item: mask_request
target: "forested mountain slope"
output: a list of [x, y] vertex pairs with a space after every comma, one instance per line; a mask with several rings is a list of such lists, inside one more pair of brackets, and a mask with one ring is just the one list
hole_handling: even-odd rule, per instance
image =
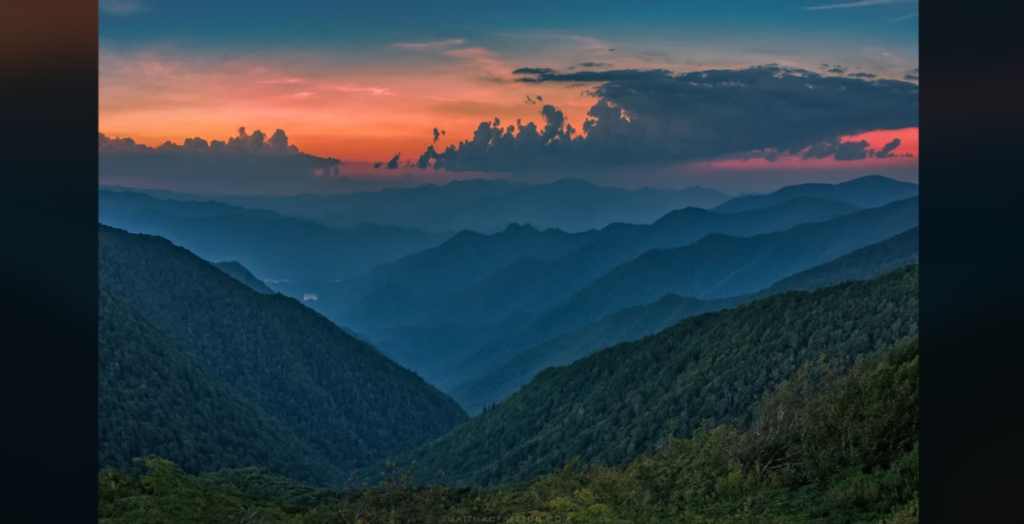
[[905, 267], [866, 282], [850, 282], [811, 292], [783, 293], [733, 309], [688, 318], [663, 331], [639, 340], [610, 347], [563, 367], [547, 369], [506, 400], [415, 451], [400, 455], [402, 461], [416, 460], [424, 481], [463, 485], [507, 483], [554, 471], [576, 455], [587, 463], [620, 464], [650, 450], [671, 430], [678, 436], [687, 437], [707, 418], [718, 424], [749, 424], [754, 403], [770, 385], [790, 378], [799, 367], [822, 356], [848, 362], [918, 332], [918, 266]]
[[190, 356], [101, 283], [99, 289], [98, 390], [99, 466], [131, 467], [133, 458], [157, 454], [174, 462], [190, 473], [262, 465], [279, 474], [315, 484], [336, 482], [347, 473], [334, 468], [326, 459], [303, 442], [276, 420], [268, 416], [250, 401], [209, 373]]
[[350, 336], [327, 319], [290, 297], [257, 293], [189, 251], [159, 237], [131, 233], [99, 225], [99, 278], [153, 325], [210, 370], [211, 374], [243, 395], [342, 470], [410, 448], [443, 434], [467, 416], [453, 401], [412, 373], [396, 364], [369, 345]]

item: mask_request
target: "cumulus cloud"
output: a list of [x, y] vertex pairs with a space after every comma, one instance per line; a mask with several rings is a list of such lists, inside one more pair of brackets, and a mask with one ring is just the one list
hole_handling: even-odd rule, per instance
[[865, 140], [839, 143], [833, 156], [836, 161], [850, 161], [866, 159], [871, 153], [869, 149], [869, 143]]
[[198, 137], [185, 139], [181, 145], [167, 141], [155, 148], [135, 143], [131, 138], [111, 138], [99, 132], [99, 150], [100, 154], [133, 153], [148, 154], [152, 153], [175, 154], [250, 154], [273, 155], [302, 155], [297, 147], [289, 144], [289, 139], [283, 130], [278, 129], [268, 139], [262, 131], [257, 130], [250, 135], [242, 126], [235, 137], [229, 137], [227, 141], [214, 140], [210, 142]]
[[877, 75], [869, 73], [861, 72], [857, 72], [855, 73], [851, 73], [846, 76], [854, 78], [873, 79], [877, 77]]
[[249, 135], [244, 128], [239, 128], [237, 135], [226, 140], [208, 140], [198, 137], [188, 138], [181, 144], [168, 141], [156, 147], [139, 144], [129, 137], [110, 137], [98, 132], [99, 172], [101, 179], [116, 179], [120, 181], [137, 181], [142, 188], [152, 185], [177, 185], [188, 183], [210, 186], [247, 184], [286, 185], [302, 178], [339, 176], [342, 163], [336, 159], [319, 157], [303, 153], [290, 143], [285, 131], [278, 129], [269, 137], [258, 129]]
[[882, 149], [876, 153], [875, 152], [875, 157], [880, 158], [888, 158], [897, 156], [892, 152], [897, 148], [898, 148], [901, 142], [899, 138], [895, 138], [890, 142], [884, 145]]
[[597, 99], [579, 131], [566, 122], [564, 114], [550, 103], [540, 109], [541, 124], [532, 122], [503, 125], [499, 119], [479, 124], [472, 137], [439, 151], [432, 144], [415, 163], [416, 167], [463, 171], [509, 172], [545, 168], [565, 168], [686, 162], [759, 153], [763, 157], [834, 158], [841, 161], [868, 157], [868, 147], [860, 143], [841, 143], [839, 138], [874, 130], [914, 127], [918, 124], [918, 86], [910, 82], [882, 79], [870, 81], [771, 65], [743, 69], [699, 71], [677, 74], [661, 70], [627, 70], [560, 73], [546, 68], [522, 68], [515, 72], [531, 82], [600, 83], [591, 94]]
[[915, 75], [912, 75], [908, 74], [904, 76], [904, 79], [908, 81], [918, 81], [919, 77]]

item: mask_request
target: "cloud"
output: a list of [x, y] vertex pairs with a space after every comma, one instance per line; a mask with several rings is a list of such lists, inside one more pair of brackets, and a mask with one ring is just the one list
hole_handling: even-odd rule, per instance
[[919, 77], [915, 75], [909, 75], [909, 74], [904, 76], [904, 80], [911, 81], [919, 81]]
[[893, 21], [903, 21], [913, 19], [918, 17], [920, 13], [913, 13], [906, 15], [895, 18]]
[[435, 127], [432, 132], [433, 134], [433, 143], [439, 142], [438, 141], [440, 137], [445, 135], [445, 131], [444, 130], [440, 130], [440, 131]]
[[875, 155], [876, 158], [888, 158], [898, 156], [891, 152], [898, 148], [901, 142], [899, 138], [895, 138], [890, 142], [885, 145], [882, 150], [878, 151]]
[[838, 145], [833, 156], [836, 161], [853, 161], [866, 159], [871, 153], [869, 149], [869, 143], [865, 140], [854, 142], [843, 142]]
[[873, 79], [877, 77], [877, 75], [869, 73], [861, 72], [857, 72], [855, 73], [851, 73], [847, 75], [848, 77], [866, 79]]
[[575, 67], [588, 68], [611, 67], [614, 65], [610, 63], [596, 62], [581, 62]]
[[591, 92], [596, 99], [579, 131], [567, 123], [563, 113], [551, 104], [542, 106], [539, 125], [532, 122], [503, 126], [499, 119], [480, 123], [471, 137], [440, 151], [430, 145], [416, 162], [417, 167], [462, 171], [511, 172], [538, 169], [556, 169], [647, 164], [669, 164], [756, 154], [760, 156], [846, 159], [859, 156], [867, 158], [866, 146], [841, 144], [838, 138], [878, 130], [918, 126], [918, 85], [886, 78], [870, 81], [857, 78], [828, 76], [805, 70], [768, 65], [734, 70], [712, 70], [673, 74], [667, 71], [620, 70], [616, 71], [560, 73], [547, 69], [527, 68], [516, 70], [534, 82], [603, 82]]
[[120, 16], [128, 16], [144, 12], [146, 9], [142, 2], [135, 0], [99, 0], [99, 10], [109, 14]]
[[530, 95], [526, 95], [526, 98], [525, 103], [527, 104], [534, 105], [538, 102], [537, 101], [533, 99]]
[[803, 10], [822, 10], [835, 9], [852, 8], [867, 7], [871, 6], [889, 4], [910, 2], [915, 0], [862, 0], [860, 1], [846, 3], [825, 5], [804, 7]]
[[393, 46], [405, 49], [420, 50], [447, 47], [464, 44], [464, 39], [448, 39], [430, 42], [410, 43], [397, 43]]
[[237, 135], [225, 141], [217, 140], [208, 141], [200, 137], [186, 138], [181, 145], [168, 141], [155, 148], [136, 143], [132, 138], [109, 137], [98, 132], [99, 172], [101, 181], [107, 179], [132, 182], [140, 187], [148, 187], [152, 185], [171, 186], [182, 184], [197, 184], [205, 186], [242, 186], [263, 184], [282, 186], [293, 184], [304, 179], [339, 176], [342, 163], [336, 159], [318, 157], [304, 153], [290, 143], [285, 131], [279, 129], [269, 136], [258, 130], [250, 134], [240, 127]]

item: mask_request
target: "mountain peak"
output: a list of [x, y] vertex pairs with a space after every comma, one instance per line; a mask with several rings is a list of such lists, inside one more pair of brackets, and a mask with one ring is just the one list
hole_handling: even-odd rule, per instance
[[532, 225], [528, 223], [524, 224], [510, 223], [503, 232], [508, 233], [513, 233], [520, 232], [524, 233], [529, 232], [537, 232], [538, 230]]

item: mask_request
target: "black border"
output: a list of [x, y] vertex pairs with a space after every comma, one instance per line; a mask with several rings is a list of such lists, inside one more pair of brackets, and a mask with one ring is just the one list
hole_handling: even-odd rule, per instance
[[928, 3], [921, 9], [921, 139], [920, 176], [922, 204], [920, 322], [922, 345], [921, 457], [921, 497], [927, 522], [1009, 522], [1021, 519], [1019, 510], [1008, 507], [1017, 500], [1020, 482], [1013, 480], [1021, 469], [1021, 447], [1017, 430], [1021, 411], [1016, 401], [1024, 381], [1020, 368], [1020, 302], [1024, 297], [1022, 229], [1024, 208], [1020, 163], [1021, 73], [1016, 55], [1022, 28], [1015, 18], [999, 4]]
[[2, 187], [4, 222], [2, 266], [4, 279], [3, 350], [4, 428], [7, 474], [15, 488], [6, 490], [8, 520], [31, 522], [96, 522], [97, 426], [97, 202], [96, 198], [98, 71], [98, 2], [75, 0], [38, 0], [31, 2], [2, 2], [0, 9], [0, 54], [5, 162]]

